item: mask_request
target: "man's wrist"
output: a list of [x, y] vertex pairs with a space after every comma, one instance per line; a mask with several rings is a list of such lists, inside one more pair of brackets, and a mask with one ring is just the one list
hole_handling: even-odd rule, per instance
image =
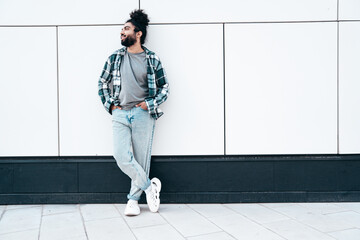
[[111, 111], [112, 111], [117, 108], [113, 103], [110, 107]]

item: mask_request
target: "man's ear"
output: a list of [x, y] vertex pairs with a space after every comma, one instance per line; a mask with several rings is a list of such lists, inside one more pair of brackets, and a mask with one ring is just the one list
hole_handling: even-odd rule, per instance
[[137, 33], [136, 31], [136, 37], [138, 37], [140, 39], [142, 35], [142, 31], [138, 31]]

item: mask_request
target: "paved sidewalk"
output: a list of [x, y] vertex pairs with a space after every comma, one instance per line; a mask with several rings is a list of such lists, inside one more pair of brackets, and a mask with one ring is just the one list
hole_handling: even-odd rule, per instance
[[279, 239], [320, 240], [331, 239], [360, 240], [360, 203], [268, 203], [266, 204], [162, 204], [158, 213], [150, 213], [146, 205], [141, 205], [142, 214], [136, 217], [124, 217], [123, 212], [126, 204], [95, 204], [53, 205], [0, 205], [0, 240], [58, 240], [114, 240], [118, 239], [125, 240], [137, 239], [172, 240], [182, 239], [193, 240], [215, 240], [246, 239], [255, 240], [270, 239], [275, 240]]

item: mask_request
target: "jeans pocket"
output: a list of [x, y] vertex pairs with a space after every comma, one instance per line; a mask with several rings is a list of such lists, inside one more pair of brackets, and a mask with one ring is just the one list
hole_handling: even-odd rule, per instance
[[114, 112], [118, 112], [117, 111], [122, 109], [116, 108], [112, 110], [112, 114], [114, 114]]
[[143, 110], [145, 113], [149, 113], [149, 111], [148, 110], [144, 110], [144, 109], [140, 107], [142, 112]]
[[142, 110], [143, 111], [148, 112], [148, 110], [144, 110], [143, 108], [139, 106], [140, 107], [136, 107]]

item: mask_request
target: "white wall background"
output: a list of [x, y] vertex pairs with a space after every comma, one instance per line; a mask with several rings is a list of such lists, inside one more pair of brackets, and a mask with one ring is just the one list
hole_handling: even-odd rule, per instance
[[0, 96], [0, 156], [81, 156], [112, 155], [112, 137], [111, 116], [104, 110], [97, 93], [97, 81], [106, 59], [112, 52], [121, 47], [119, 36], [122, 25], [128, 18], [130, 12], [140, 6], [149, 14], [151, 22], [146, 46], [159, 55], [165, 67], [170, 82], [171, 92], [168, 101], [161, 106], [165, 113], [157, 122], [152, 155], [290, 154], [334, 154], [360, 153], [360, 80], [360, 0], [245, 0], [201, 1], [179, 0], [174, 1], [158, 0], [50, 1], [0, 0], [0, 82], [3, 90]]

